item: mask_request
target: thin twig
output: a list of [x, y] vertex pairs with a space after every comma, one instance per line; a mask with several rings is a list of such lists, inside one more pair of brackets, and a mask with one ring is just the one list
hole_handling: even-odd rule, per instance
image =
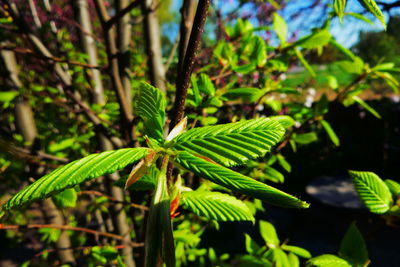
[[104, 67], [92, 65], [76, 61], [68, 60], [53, 56], [46, 56], [41, 54], [37, 54], [32, 50], [28, 48], [22, 48], [9, 45], [4, 45], [0, 47], [0, 49], [1, 49], [13, 51], [16, 53], [21, 54], [28, 54], [36, 57], [42, 59], [48, 60], [52, 62], [52, 63], [56, 62], [61, 63], [66, 63], [70, 65], [81, 66], [79, 67], [94, 69], [103, 69]]
[[116, 23], [124, 16], [130, 12], [133, 9], [139, 6], [143, 1], [144, 0], [137, 0], [135, 1], [130, 3], [129, 5], [122, 9], [116, 14], [111, 18], [106, 21], [105, 24], [108, 29], [110, 28]]
[[122, 122], [124, 135], [131, 141], [132, 137], [131, 125], [133, 117], [129, 104], [126, 99], [126, 96], [119, 72], [119, 68], [117, 55], [118, 51], [116, 45], [116, 36], [114, 28], [108, 28], [107, 22], [110, 19], [105, 6], [104, 0], [96, 0], [94, 1], [96, 9], [103, 31], [104, 36], [109, 69], [109, 74], [111, 81], [112, 87], [116, 94], [121, 111], [121, 120]]
[[[39, 257], [43, 255], [44, 254], [55, 252], [59, 250], [82, 250], [91, 249], [94, 247], [108, 247], [111, 245], [101, 245], [99, 246], [87, 246], [75, 247], [71, 247], [56, 249], [45, 249], [38, 253], [33, 256], [35, 257]], [[116, 249], [121, 249], [126, 248], [126, 245], [118, 245], [116, 246], [111, 246]], [[144, 245], [144, 243], [139, 243], [137, 244], [142, 244], [143, 247]]]
[[135, 208], [147, 211], [150, 209], [146, 206], [140, 205], [139, 204], [131, 203], [125, 201], [121, 201], [113, 197], [97, 191], [91, 190], [84, 190], [86, 191], [81, 191], [80, 190], [79, 195], [92, 195], [104, 197], [110, 200], [111, 201], [128, 205]]
[[133, 247], [140, 247], [144, 245], [141, 243], [130, 242], [126, 242], [125, 237], [118, 235], [110, 233], [102, 232], [82, 227], [76, 227], [68, 225], [45, 224], [40, 224], [18, 225], [10, 225], [0, 224], [0, 230], [12, 230], [33, 229], [39, 229], [48, 228], [64, 230], [83, 232], [95, 235], [96, 236], [103, 236], [114, 239], [119, 240], [128, 244]]

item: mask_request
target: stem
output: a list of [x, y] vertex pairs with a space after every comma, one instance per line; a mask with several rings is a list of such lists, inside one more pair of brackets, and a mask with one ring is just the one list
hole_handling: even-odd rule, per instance
[[201, 41], [201, 36], [203, 32], [204, 25], [207, 17], [208, 11], [210, 4], [210, 0], [200, 0], [198, 4], [194, 21], [193, 26], [184, 59], [182, 67], [182, 71], [178, 75], [176, 87], [176, 95], [174, 104], [174, 108], [171, 121], [170, 129], [173, 129], [176, 124], [178, 124], [183, 117], [184, 113], [184, 109], [185, 103], [187, 96], [187, 92], [189, 85], [190, 79], [196, 59], [196, 53], [200, 45]]
[[[126, 242], [125, 237], [118, 235], [110, 233], [102, 232], [86, 228], [80, 227], [76, 227], [68, 225], [46, 224], [40, 224], [18, 225], [8, 225], [0, 224], [0, 229], [3, 230], [12, 230], [33, 229], [37, 229], [48, 228], [74, 231], [83, 232], [95, 235], [96, 236], [102, 236], [122, 241], [124, 243], [128, 244], [132, 247], [141, 247], [145, 244], [141, 243], [129, 242]], [[64, 251], [67, 248], [63, 248]]]

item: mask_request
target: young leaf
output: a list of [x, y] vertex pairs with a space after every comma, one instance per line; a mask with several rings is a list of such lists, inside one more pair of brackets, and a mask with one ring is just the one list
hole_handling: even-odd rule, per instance
[[300, 39], [291, 45], [292, 46], [297, 46], [302, 47], [306, 49], [312, 49], [324, 46], [325, 45], [330, 41], [331, 37], [331, 35], [327, 29], [323, 29], [315, 32], [311, 34]]
[[313, 132], [308, 132], [310, 133], [298, 134], [293, 134], [292, 138], [296, 143], [301, 144], [308, 144], [313, 142], [317, 140], [318, 139], [316, 134]]
[[305, 68], [310, 74], [312, 77], [316, 77], [316, 74], [312, 68], [306, 60], [303, 55], [299, 49], [295, 48], [294, 50], [296, 55]]
[[52, 199], [53, 199], [54, 204], [59, 208], [64, 208], [68, 207], [72, 208], [76, 207], [77, 197], [77, 193], [74, 188], [70, 188], [63, 191], [58, 194], [54, 195]]
[[320, 120], [320, 122], [326, 132], [334, 145], [337, 146], [341, 145], [339, 139], [329, 123], [328, 122], [324, 120]]
[[228, 90], [223, 96], [229, 99], [235, 99], [240, 98], [244, 100], [242, 101], [253, 102], [260, 98], [266, 92], [263, 90], [261, 90], [257, 88], [253, 88], [249, 87], [251, 88], [236, 88]]
[[363, 100], [357, 96], [353, 96], [352, 99], [365, 109], [370, 113], [376, 117], [376, 118], [381, 119], [381, 117], [379, 113], [369, 105]]
[[278, 237], [274, 226], [270, 223], [266, 221], [261, 220], [259, 223], [260, 233], [266, 244], [269, 248], [275, 248], [279, 247], [280, 243], [280, 241]]
[[192, 129], [187, 132], [180, 135], [174, 140], [173, 148], [180, 150], [185, 150], [195, 154], [199, 154], [207, 157], [220, 164], [227, 166], [231, 166], [243, 163], [250, 159], [254, 159], [264, 155], [267, 152], [271, 150], [271, 147], [281, 140], [285, 130], [277, 120], [265, 118], [259, 118], [235, 123], [197, 128]]
[[202, 92], [207, 95], [210, 96], [214, 96], [215, 94], [215, 89], [214, 85], [208, 75], [201, 73], [198, 81], [197, 84], [200, 92]]
[[386, 29], [386, 25], [384, 17], [380, 9], [375, 1], [376, 0], [357, 0], [370, 12], [381, 22], [385, 29]]
[[352, 51], [338, 43], [334, 38], [331, 38], [330, 40], [330, 44], [332, 45], [340, 51], [346, 56], [347, 56], [348, 60], [354, 60], [356, 57], [353, 53]]
[[346, 233], [343, 239], [342, 239], [339, 251], [339, 256], [345, 259], [355, 267], [361, 267], [366, 266], [365, 264], [369, 261], [368, 257], [368, 253], [364, 239], [355, 224], [356, 223], [352, 223]]
[[293, 267], [300, 267], [300, 261], [298, 257], [298, 256], [293, 253], [289, 253], [288, 256], [288, 261], [290, 266]]
[[84, 158], [72, 162], [64, 166], [58, 168], [49, 174], [44, 176], [12, 197], [2, 208], [5, 210], [9, 210], [13, 208], [17, 208], [36, 200], [43, 199], [55, 194], [66, 189], [94, 178], [107, 174], [112, 173], [122, 168], [139, 160], [144, 157], [149, 153], [150, 149], [146, 148], [127, 148], [123, 149], [103, 152], [98, 154], [92, 154]]
[[329, 254], [324, 254], [311, 259], [307, 262], [306, 267], [353, 267], [350, 263], [343, 259], [337, 256]]
[[387, 179], [383, 181], [385, 182], [385, 183], [389, 189], [391, 193], [395, 196], [399, 196], [400, 194], [400, 184], [397, 182], [390, 179]]
[[259, 249], [260, 251], [260, 246], [247, 234], [245, 234], [245, 245], [247, 253], [251, 255], [255, 254]]
[[166, 102], [165, 97], [162, 92], [158, 89], [146, 83], [141, 83], [141, 85], [138, 89], [135, 97], [134, 106], [134, 110], [135, 114], [143, 119], [144, 123], [144, 133], [150, 137], [155, 139], [159, 141], [163, 140], [163, 129], [165, 121], [165, 112]]
[[299, 208], [306, 208], [310, 205], [293, 196], [283, 192], [277, 189], [226, 168], [194, 156], [187, 152], [180, 152], [175, 158], [175, 162], [182, 166], [184, 168], [193, 172], [199, 176], [207, 179], [215, 183], [241, 193], [260, 199], [277, 206]]
[[181, 198], [181, 202], [182, 206], [190, 210], [199, 216], [203, 216], [211, 220], [222, 221], [250, 221], [254, 222], [254, 218], [250, 211], [245, 204], [241, 201], [232, 196], [225, 194], [217, 192], [203, 191], [192, 191], [188, 192], [182, 192]]
[[287, 26], [285, 21], [277, 12], [273, 13], [273, 28], [279, 39], [282, 47], [286, 42], [287, 34]]
[[334, 0], [334, 7], [335, 11], [338, 16], [340, 20], [341, 23], [344, 15], [344, 12], [346, 4], [346, 0]]
[[170, 214], [170, 199], [168, 192], [166, 173], [166, 169], [168, 164], [168, 157], [165, 157], [164, 159], [162, 168], [158, 176], [156, 189], [154, 193], [149, 212], [146, 231], [145, 254], [145, 266], [151, 267], [156, 266], [162, 257], [167, 267], [171, 267], [175, 266], [175, 253], [173, 235]]
[[367, 208], [373, 213], [382, 214], [388, 211], [390, 207], [392, 200], [392, 196], [387, 186], [375, 173], [369, 172], [353, 171], [349, 171], [350, 176], [352, 177], [355, 188], [360, 198], [364, 203]]
[[273, 266], [280, 267], [292, 267], [289, 263], [288, 258], [286, 254], [282, 249], [278, 248], [274, 248], [273, 250], [272, 248], [271, 259], [272, 263], [273, 261]]
[[312, 257], [311, 253], [305, 249], [300, 247], [287, 245], [282, 245], [281, 247], [282, 249], [293, 253], [294, 254], [307, 259]]

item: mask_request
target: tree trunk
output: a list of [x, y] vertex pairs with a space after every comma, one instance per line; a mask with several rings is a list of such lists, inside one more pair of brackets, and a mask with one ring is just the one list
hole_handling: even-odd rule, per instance
[[[120, 19], [117, 24], [117, 39], [118, 53], [119, 71], [121, 78], [122, 83], [124, 88], [127, 101], [130, 108], [132, 107], [132, 98], [131, 77], [130, 66], [131, 68], [130, 59], [131, 55], [129, 47], [131, 40], [131, 26], [129, 22], [130, 18], [129, 13]], [[127, 6], [130, 2], [130, 0], [116, 0], [116, 8], [117, 12], [121, 10]]]
[[[78, 16], [78, 20], [83, 30], [84, 31], [80, 31], [84, 52], [88, 54], [89, 58], [89, 64], [97, 66], [97, 49], [94, 40], [90, 35], [92, 31], [90, 16], [87, 3], [85, 0], [77, 0], [76, 5]], [[115, 203], [110, 206], [111, 210], [111, 218], [113, 222], [114, 231], [120, 235], [125, 237], [127, 242], [131, 241], [130, 235], [131, 229], [127, 222], [126, 214], [123, 209], [123, 205]], [[100, 70], [92, 70], [93, 81], [95, 84], [95, 93], [93, 98], [93, 102], [100, 105], [104, 105], [104, 93]], [[115, 174], [107, 175], [105, 180], [107, 193], [122, 202], [124, 199], [124, 194], [121, 188], [113, 186], [113, 182], [120, 178], [118, 173], [113, 173]], [[125, 256], [124, 261], [127, 267], [134, 267], [135, 263], [133, 259], [133, 248], [127, 246], [122, 249], [123, 256]], [[105, 151], [114, 149], [114, 147], [108, 138], [103, 134], [98, 132], [97, 134], [99, 141], [101, 150]]]
[[[28, 101], [20, 98], [15, 102], [15, 120], [18, 128], [25, 141], [32, 145], [37, 135], [37, 130], [34, 119], [33, 113]], [[2, 50], [1, 55], [6, 71], [8, 74], [7, 85], [16, 89], [20, 88], [22, 84], [18, 77], [18, 70], [14, 52], [10, 51]], [[73, 255], [72, 250], [65, 250], [65, 248], [71, 248], [71, 243], [68, 235], [66, 231], [62, 231], [60, 236], [56, 243], [57, 252], [62, 264], [74, 264], [75, 260]], [[43, 203], [43, 208], [44, 216], [50, 224], [64, 225], [65, 223], [64, 219], [60, 211], [55, 206], [51, 199], [46, 199]], [[35, 166], [30, 166], [31, 171]]]
[[162, 54], [161, 39], [158, 19], [155, 11], [156, 1], [150, 0], [144, 0], [142, 4], [142, 9], [144, 16], [144, 32], [147, 45], [148, 66], [150, 74], [150, 79], [152, 84], [156, 87], [165, 92], [166, 90], [166, 84], [165, 71], [164, 66], [162, 60]]

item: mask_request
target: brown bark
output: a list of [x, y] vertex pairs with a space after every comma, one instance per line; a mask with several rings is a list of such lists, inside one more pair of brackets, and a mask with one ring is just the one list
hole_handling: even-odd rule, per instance
[[166, 91], [166, 84], [165, 69], [162, 60], [162, 51], [161, 38], [159, 26], [159, 22], [155, 11], [155, 7], [157, 2], [156, 0], [144, 0], [142, 4], [142, 12], [144, 16], [144, 21], [143, 19], [144, 27], [144, 33], [146, 41], [146, 45], [148, 60], [147, 59], [150, 76], [150, 80], [153, 85], [158, 88], [164, 92]]
[[[37, 130], [34, 119], [33, 113], [28, 101], [21, 98], [19, 98], [15, 104], [15, 120], [18, 128], [25, 141], [31, 144], [33, 143], [37, 135]], [[10, 74], [7, 80], [8, 85], [13, 88], [20, 88], [22, 84], [18, 77], [18, 69], [14, 53], [11, 51], [1, 50], [1, 56], [6, 72]], [[71, 247], [71, 243], [67, 232], [62, 231], [60, 236], [56, 243], [57, 250], [60, 261], [64, 264], [74, 264], [75, 260], [71, 250], [62, 250]], [[64, 225], [65, 221], [60, 212], [54, 205], [51, 199], [43, 200], [43, 208], [44, 216], [49, 223], [53, 224]], [[31, 171], [34, 167], [30, 166]]]
[[[130, 68], [131, 66], [130, 60], [131, 54], [129, 48], [131, 40], [131, 26], [129, 22], [130, 18], [129, 14], [127, 14], [120, 18], [117, 23], [117, 36], [118, 56], [119, 70], [123, 87], [125, 92], [127, 103], [132, 111], [132, 99], [131, 76]], [[118, 13], [128, 6], [131, 0], [116, 0], [116, 9]]]

